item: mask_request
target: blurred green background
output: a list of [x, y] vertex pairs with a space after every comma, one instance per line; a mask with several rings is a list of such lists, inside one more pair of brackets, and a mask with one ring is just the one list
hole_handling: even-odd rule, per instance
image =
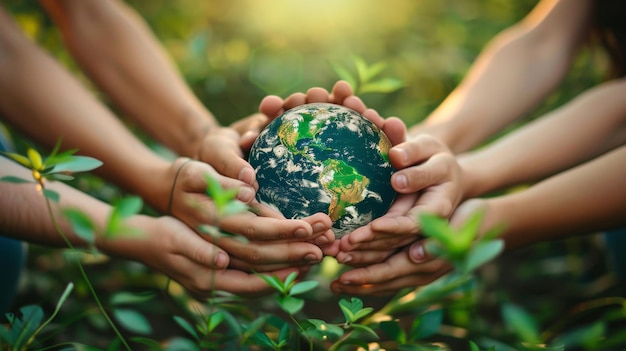
[[[261, 99], [268, 94], [287, 95], [316, 86], [330, 89], [339, 77], [334, 67], [342, 67], [356, 74], [355, 58], [371, 65], [382, 63], [387, 64], [380, 77], [401, 81], [401, 88], [388, 92], [365, 93], [360, 97], [384, 116], [400, 116], [409, 126], [425, 118], [458, 83], [487, 41], [501, 30], [519, 20], [536, 4], [537, 0], [438, 0], [315, 0], [242, 0], [238, 1], [150, 0], [129, 0], [129, 4], [143, 16], [200, 100], [225, 124], [255, 112]], [[573, 304], [605, 292], [614, 282], [605, 267], [602, 245], [597, 236], [541, 244], [506, 255], [482, 271], [482, 307], [493, 324], [481, 324], [460, 313], [450, 312], [449, 318], [457, 325], [478, 328], [488, 334], [507, 334], [498, 323], [498, 303], [504, 299], [518, 300], [534, 314], [542, 325], [560, 319]], [[29, 259], [29, 271], [18, 304], [37, 303], [53, 306], [69, 279], [77, 283], [76, 295], [66, 314], [73, 329], [66, 338], [82, 338], [88, 333], [96, 334], [106, 328], [98, 318], [90, 298], [72, 266], [67, 266], [59, 251], [33, 247]], [[80, 72], [63, 46], [59, 34], [35, 1], [10, 0], [3, 2], [27, 33], [79, 76]], [[88, 270], [96, 286], [106, 293], [122, 289], [140, 289], [163, 283], [162, 279], [156, 283], [143, 266], [130, 262], [98, 262]], [[557, 92], [529, 117], [534, 117], [563, 103], [602, 78], [602, 56], [585, 50]], [[79, 181], [80, 188], [97, 192], [99, 197], [112, 199], [118, 195], [95, 177], [86, 176]], [[82, 314], [90, 317], [90, 324], [75, 323]], [[320, 299], [328, 298], [328, 291], [320, 291]], [[164, 311], [162, 317], [171, 320], [171, 312]], [[72, 312], [79, 313], [75, 320]], [[150, 312], [160, 314], [151, 307]]]
[[[395, 0], [384, 1], [368, 0], [319, 1], [285, 0], [256, 1], [130, 0], [129, 4], [144, 17], [197, 95], [224, 124], [256, 111], [259, 102], [266, 94], [277, 94], [283, 96], [315, 86], [330, 88], [339, 77], [331, 67], [339, 65], [354, 70], [354, 56], [370, 65], [382, 62], [387, 66], [380, 76], [402, 80], [402, 88], [392, 93], [367, 93], [361, 97], [384, 116], [401, 116], [409, 125], [423, 119], [449, 92], [460, 80], [485, 43], [500, 30], [520, 19], [536, 4], [537, 0], [467, 0], [463, 1]], [[70, 67], [75, 67], [64, 49], [57, 32], [34, 1], [8, 1], [9, 7], [25, 29], [34, 38]], [[561, 101], [596, 79], [598, 75], [590, 58], [580, 62], [565, 90], [550, 103]]]

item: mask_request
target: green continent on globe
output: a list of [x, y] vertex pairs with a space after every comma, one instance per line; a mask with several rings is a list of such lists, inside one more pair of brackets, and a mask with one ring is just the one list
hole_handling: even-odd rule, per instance
[[389, 182], [394, 170], [389, 162], [388, 154], [391, 144], [383, 132], [370, 121], [356, 112], [343, 106], [325, 103], [302, 105], [287, 111], [266, 126], [251, 148], [249, 162], [256, 169], [259, 188], [257, 199], [261, 202], [275, 208], [288, 218], [302, 218], [318, 212], [327, 213], [333, 221], [333, 228], [338, 238], [368, 223], [387, 212], [396, 194]]
[[324, 165], [323, 170], [319, 177], [320, 183], [331, 195], [332, 199], [328, 211], [331, 220], [335, 221], [345, 214], [345, 208], [349, 206], [359, 204], [365, 197], [365, 191], [370, 183], [367, 177], [360, 174], [351, 166], [340, 160], [329, 159], [323, 162]]

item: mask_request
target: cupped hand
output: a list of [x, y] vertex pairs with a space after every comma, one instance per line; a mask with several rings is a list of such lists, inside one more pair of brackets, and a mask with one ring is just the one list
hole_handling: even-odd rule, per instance
[[341, 239], [340, 248], [337, 258], [339, 262], [357, 266], [361, 266], [380, 262], [392, 255], [394, 251], [418, 239], [420, 234], [419, 214], [424, 213], [434, 214], [446, 218], [450, 216], [462, 198], [461, 169], [454, 156], [448, 148], [435, 138], [428, 135], [421, 135], [394, 146], [389, 153], [391, 163], [397, 170], [391, 178], [392, 186], [399, 194], [389, 211], [381, 217], [345, 236]]
[[[97, 244], [102, 251], [114, 255], [137, 260], [177, 281], [193, 295], [199, 298], [205, 298], [210, 296], [214, 290], [226, 291], [241, 296], [258, 296], [271, 293], [272, 289], [258, 276], [234, 269], [226, 269], [229, 265], [229, 256], [224, 250], [204, 240], [195, 232], [185, 224], [171, 217], [166, 216], [157, 218], [145, 216], [135, 216], [129, 220], [128, 224], [141, 230], [142, 234], [137, 236], [117, 237], [113, 239], [101, 239]], [[302, 273], [304, 269], [290, 268], [269, 273], [277, 275], [283, 279], [292, 272]]]
[[401, 250], [382, 262], [365, 267], [352, 269], [341, 274], [336, 280], [331, 283], [331, 290], [337, 294], [382, 296], [395, 294], [402, 289], [427, 285], [450, 271], [452, 267], [449, 263], [442, 259], [429, 256], [424, 249], [424, 240], [420, 240], [412, 245]]

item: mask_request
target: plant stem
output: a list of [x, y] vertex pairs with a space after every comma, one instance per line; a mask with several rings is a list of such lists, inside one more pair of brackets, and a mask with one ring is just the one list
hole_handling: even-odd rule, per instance
[[[104, 308], [87, 275], [82, 264], [78, 258], [76, 262], [80, 272], [89, 290], [102, 314], [116, 335], [120, 339], [126, 350], [131, 351], [132, 350]], [[49, 199], [44, 196], [49, 214], [55, 228], [59, 233], [68, 247], [74, 252], [79, 252], [76, 249], [67, 237], [58, 223], [54, 215]], [[43, 193], [44, 187], [43, 180], [39, 182]]]

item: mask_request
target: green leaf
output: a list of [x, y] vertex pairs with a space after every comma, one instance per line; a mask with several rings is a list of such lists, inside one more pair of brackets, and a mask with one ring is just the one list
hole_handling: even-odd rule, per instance
[[40, 170], [44, 169], [43, 168], [43, 163], [41, 155], [34, 149], [29, 147], [27, 150], [27, 154], [33, 169]]
[[367, 334], [369, 334], [375, 338], [375, 339], [379, 339], [379, 337], [377, 333], [371, 328], [367, 326], [359, 324], [352, 324], [351, 326], [356, 330], [364, 332]]
[[43, 319], [43, 309], [37, 305], [28, 305], [20, 308], [20, 317], [14, 319], [11, 329], [11, 338], [13, 342], [14, 349], [19, 350], [24, 346], [26, 346], [30, 338], [37, 330]]
[[117, 321], [125, 328], [130, 331], [140, 334], [149, 334], [152, 332], [152, 328], [150, 324], [144, 315], [133, 309], [117, 308], [113, 310], [113, 314]]
[[24, 179], [19, 177], [13, 176], [5, 176], [1, 178], [0, 177], [0, 181], [5, 182], [17, 184], [30, 183], [37, 184], [36, 182]]
[[502, 252], [504, 248], [504, 240], [493, 240], [491, 241], [486, 241], [480, 242], [470, 249], [467, 256], [464, 269], [467, 274], [491, 260], [498, 256]]
[[134, 215], [138, 214], [141, 210], [143, 206], [143, 202], [141, 198], [136, 196], [130, 196], [132, 197], [127, 197], [120, 200], [115, 203], [114, 211], [117, 211], [121, 219], [126, 219]]
[[339, 64], [331, 64], [331, 66], [332, 70], [336, 73], [340, 80], [344, 80], [348, 82], [350, 86], [354, 89], [356, 89], [357, 85], [357, 80], [353, 74], [349, 72], [350, 71], [343, 66]]
[[400, 79], [394, 78], [383, 78], [378, 80], [371, 82], [366, 83], [361, 86], [359, 90], [359, 94], [372, 93], [390, 93], [400, 89], [405, 85]]
[[173, 316], [174, 321], [181, 327], [190, 334], [197, 340], [200, 340], [199, 336], [197, 332], [188, 321], [183, 318], [179, 316]]
[[219, 209], [219, 213], [220, 217], [224, 217], [244, 212], [248, 210], [250, 206], [248, 206], [242, 202], [234, 200], [233, 200], [226, 203]]
[[471, 351], [480, 351], [480, 349], [474, 342], [470, 340], [469, 342], [470, 350]]
[[270, 276], [262, 274], [255, 274], [258, 276], [262, 278], [268, 285], [272, 287], [276, 290], [281, 293], [285, 293], [285, 287], [283, 283], [278, 277], [274, 276]]
[[47, 189], [43, 189], [43, 193], [45, 197], [56, 203], [59, 203], [60, 199], [60, 197], [59, 193], [53, 190]]
[[511, 330], [517, 334], [521, 341], [532, 343], [537, 343], [541, 341], [540, 335], [536, 321], [532, 317], [532, 316], [519, 307], [511, 303], [505, 303], [502, 308], [502, 314], [504, 322]]
[[445, 248], [449, 248], [452, 244], [453, 239], [456, 234], [452, 228], [451, 228], [446, 220], [435, 215], [426, 213], [422, 213], [419, 217], [419, 221], [423, 232], [426, 236], [433, 238], [439, 241]]
[[48, 179], [50, 180], [63, 181], [70, 181], [74, 179], [76, 178], [70, 175], [59, 173], [55, 173], [49, 174], [46, 172], [41, 173]]
[[355, 313], [353, 318], [353, 322], [357, 321], [366, 316], [370, 314], [373, 310], [373, 308], [369, 307], [368, 307], [360, 310]]
[[394, 321], [384, 321], [380, 322], [379, 327], [391, 340], [395, 341], [399, 344], [406, 344], [406, 334], [397, 321], [393, 320]]
[[285, 341], [283, 342], [287, 342], [289, 338], [290, 334], [291, 327], [290, 327], [289, 323], [284, 323], [280, 330], [278, 338], [279, 343]]
[[314, 289], [319, 285], [319, 281], [304, 281], [296, 284], [290, 289], [289, 294], [292, 295], [296, 295], [304, 293], [310, 291]]
[[286, 293], [286, 291], [290, 290], [294, 283], [297, 277], [297, 272], [291, 272], [286, 278], [283, 284]]
[[293, 297], [288, 295], [284, 296], [277, 296], [277, 301], [280, 307], [286, 312], [292, 315], [296, 314], [298, 312], [303, 308], [304, 304], [304, 300], [299, 298]]
[[313, 337], [319, 340], [324, 340], [328, 339], [333, 340], [341, 337], [344, 333], [344, 329], [340, 327], [326, 322], [322, 320], [316, 319], [307, 319], [306, 321], [312, 326], [305, 330], [305, 335]]
[[598, 343], [606, 334], [606, 327], [605, 322], [597, 321], [591, 324], [583, 326], [570, 331], [556, 338], [551, 344], [551, 346], [562, 346], [566, 349], [583, 347], [585, 349], [596, 349]]
[[167, 342], [163, 351], [200, 351], [200, 348], [197, 343], [185, 338], [175, 337]]
[[73, 173], [80, 172], [85, 172], [90, 171], [99, 167], [103, 164], [100, 160], [93, 158], [85, 156], [71, 156], [68, 160], [62, 161], [53, 166], [51, 173], [71, 172]]
[[154, 299], [156, 295], [153, 291], [138, 292], [140, 293], [121, 291], [113, 294], [110, 300], [111, 305], [117, 306], [116, 305], [131, 304], [142, 303]]
[[254, 340], [256, 344], [260, 345], [261, 346], [265, 346], [270, 348], [275, 349], [276, 343], [267, 336], [264, 332], [257, 330], [252, 337], [252, 340]]
[[89, 243], [93, 244], [95, 241], [96, 231], [95, 224], [91, 221], [90, 217], [83, 212], [77, 209], [70, 208], [62, 209], [62, 214], [70, 223], [76, 235]]
[[356, 321], [355, 315], [361, 310], [363, 309], [363, 304], [362, 300], [356, 297], [352, 297], [350, 301], [345, 299], [341, 299], [338, 304], [344, 315], [346, 323], [349, 324]]
[[222, 311], [218, 311], [209, 316], [207, 326], [208, 324], [208, 331], [211, 332], [218, 326], [221, 324], [224, 319], [224, 314]]
[[14, 161], [20, 164], [25, 167], [30, 169], [32, 168], [31, 161], [26, 157], [22, 155], [16, 153], [8, 152], [0, 152], [0, 154], [4, 155]]
[[367, 67], [366, 71], [364, 73], [363, 79], [363, 83], [369, 82], [372, 79], [377, 76], [388, 66], [386, 62], [381, 61], [373, 64]]
[[435, 309], [422, 314], [413, 323], [410, 334], [413, 340], [418, 340], [427, 338], [433, 335], [438, 332], [441, 326], [443, 319], [443, 309]]

